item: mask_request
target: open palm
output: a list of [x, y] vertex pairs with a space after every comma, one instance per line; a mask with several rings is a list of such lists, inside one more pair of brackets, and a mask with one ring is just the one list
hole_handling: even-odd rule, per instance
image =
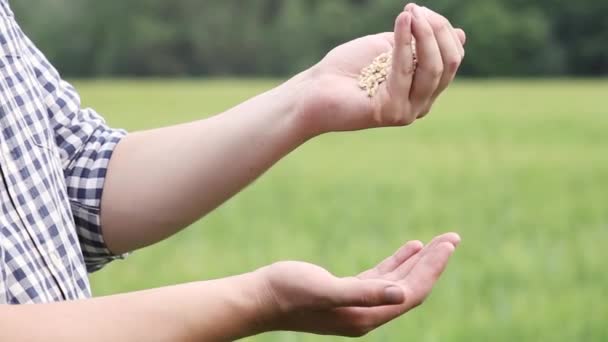
[[268, 291], [277, 309], [275, 322], [279, 322], [276, 329], [349, 336], [360, 336], [407, 312], [422, 303], [430, 293], [434, 285], [445, 268], [451, 255], [460, 241], [459, 236], [453, 232], [436, 237], [425, 248], [420, 241], [411, 241], [406, 244], [393, 255], [373, 268], [362, 273], [355, 277], [338, 278], [319, 266], [301, 262], [280, 262], [262, 269], [267, 280]]

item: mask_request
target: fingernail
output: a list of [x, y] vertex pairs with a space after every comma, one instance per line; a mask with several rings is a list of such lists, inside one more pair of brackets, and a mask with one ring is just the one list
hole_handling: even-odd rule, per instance
[[396, 286], [390, 286], [386, 288], [385, 287], [384, 296], [387, 303], [391, 303], [398, 304], [403, 302], [404, 300], [404, 296], [403, 291], [400, 287]]

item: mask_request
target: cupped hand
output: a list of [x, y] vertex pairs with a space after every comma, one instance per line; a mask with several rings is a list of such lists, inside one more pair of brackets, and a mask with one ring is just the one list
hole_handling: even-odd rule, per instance
[[[464, 56], [465, 33], [460, 29], [454, 29], [446, 18], [426, 8], [409, 3], [396, 20], [394, 32], [371, 35], [357, 39], [335, 48], [319, 63], [309, 70], [315, 85], [306, 94], [302, 112], [306, 123], [318, 134], [333, 131], [347, 131], [386, 126], [399, 126], [408, 125], [427, 114], [437, 98], [453, 80]], [[372, 97], [358, 87], [358, 78], [362, 69], [368, 65], [379, 55], [392, 49], [393, 61], [388, 80], [380, 85], [376, 95]], [[416, 39], [417, 63], [414, 67], [412, 47], [412, 38]]]
[[265, 306], [271, 308], [267, 323], [271, 330], [287, 330], [331, 335], [350, 336], [361, 336], [415, 308], [422, 303], [429, 294], [445, 268], [451, 255], [460, 241], [460, 237], [454, 232], [435, 237], [426, 247], [420, 241], [411, 241], [407, 243], [391, 256], [373, 268], [353, 277], [338, 278], [319, 266], [301, 262], [280, 262], [258, 270], [265, 285]]

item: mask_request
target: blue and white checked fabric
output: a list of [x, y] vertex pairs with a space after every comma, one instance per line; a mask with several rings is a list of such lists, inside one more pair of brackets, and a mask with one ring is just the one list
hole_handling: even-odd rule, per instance
[[38, 303], [86, 298], [91, 295], [87, 272], [95, 271], [116, 258], [105, 246], [100, 227], [100, 201], [107, 168], [113, 149], [126, 132], [109, 128], [101, 117], [91, 109], [81, 108], [80, 99], [74, 88], [64, 81], [43, 55], [24, 34], [16, 22], [6, 0], [0, 0], [0, 303], [9, 304]]

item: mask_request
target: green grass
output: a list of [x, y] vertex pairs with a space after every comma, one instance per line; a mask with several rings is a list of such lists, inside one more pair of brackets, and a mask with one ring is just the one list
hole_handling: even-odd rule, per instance
[[[608, 81], [554, 80], [550, 81], [463, 81], [456, 84], [439, 102], [431, 116], [411, 127], [322, 136], [302, 147], [250, 187], [208, 217], [172, 239], [132, 255], [128, 260], [114, 263], [91, 278], [96, 296], [241, 273], [283, 258], [315, 262], [340, 275], [349, 275], [372, 265], [409, 239], [427, 239], [441, 232], [453, 230], [462, 234], [463, 242], [446, 273], [427, 302], [417, 310], [363, 338], [370, 341], [608, 341]], [[118, 81], [76, 82], [85, 103], [101, 111], [112, 125], [134, 130], [188, 121], [216, 113], [274, 85], [274, 81], [217, 80], [213, 81]], [[249, 339], [253, 341], [334, 341], [339, 339], [287, 333], [276, 333]]]

